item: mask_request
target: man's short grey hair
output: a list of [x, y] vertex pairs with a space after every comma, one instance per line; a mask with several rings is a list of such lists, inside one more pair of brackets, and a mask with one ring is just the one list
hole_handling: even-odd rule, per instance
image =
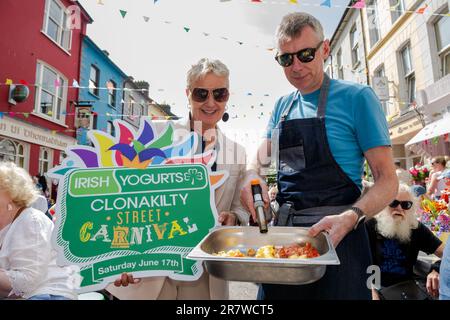
[[187, 88], [191, 89], [193, 83], [203, 77], [207, 74], [211, 72], [218, 76], [225, 77], [228, 82], [229, 74], [229, 70], [226, 65], [219, 60], [215, 59], [203, 58], [195, 64], [191, 66], [187, 73]]
[[276, 40], [278, 47], [285, 42], [297, 37], [300, 36], [303, 29], [308, 26], [312, 28], [316, 33], [320, 41], [324, 41], [324, 33], [323, 28], [319, 20], [313, 16], [307, 13], [303, 12], [296, 12], [285, 15], [277, 29], [276, 34]]

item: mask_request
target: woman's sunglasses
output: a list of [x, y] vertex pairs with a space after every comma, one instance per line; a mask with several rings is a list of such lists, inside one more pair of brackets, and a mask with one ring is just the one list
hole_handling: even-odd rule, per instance
[[396, 208], [400, 203], [401, 208], [404, 210], [408, 210], [412, 207], [413, 203], [412, 201], [400, 201], [395, 199], [388, 205], [392, 208]]
[[201, 103], [207, 101], [210, 92], [212, 92], [213, 97], [216, 102], [224, 102], [228, 101], [229, 96], [229, 92], [227, 88], [219, 88], [211, 90], [206, 89], [202, 88], [194, 88], [192, 91], [191, 96], [193, 100], [193, 101]]
[[288, 67], [292, 65], [294, 60], [294, 54], [298, 58], [300, 62], [304, 63], [308, 63], [314, 60], [316, 52], [322, 44], [324, 42], [322, 41], [314, 48], [306, 48], [299, 51], [295, 53], [286, 53], [279, 55], [276, 56], [275, 59], [282, 67]]

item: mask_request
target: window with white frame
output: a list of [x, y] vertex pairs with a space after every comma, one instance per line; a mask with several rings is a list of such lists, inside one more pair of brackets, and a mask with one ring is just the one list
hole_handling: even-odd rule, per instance
[[397, 19], [401, 16], [402, 16], [405, 11], [405, 5], [404, 0], [390, 0], [390, 13], [391, 11], [392, 24], [394, 24]]
[[67, 158], [67, 154], [63, 151], [60, 151], [59, 158], [59, 165], [62, 163], [65, 158]]
[[40, 147], [39, 164], [39, 173], [42, 175], [46, 174], [49, 170], [51, 167], [51, 161], [52, 151], [49, 149], [44, 147]]
[[376, 43], [380, 40], [379, 22], [378, 7], [375, 0], [369, 0], [366, 5], [367, 11], [366, 9], [367, 15], [369, 34], [370, 46], [373, 47], [375, 43]]
[[64, 122], [65, 117], [67, 94], [67, 79], [61, 74], [54, 69], [42, 62], [38, 62], [36, 72], [36, 88], [35, 111], [58, 122]]
[[405, 105], [408, 106], [416, 100], [416, 92], [415, 75], [411, 57], [411, 53], [410, 44], [407, 44], [401, 49], [400, 54], [401, 60], [402, 62], [403, 72], [407, 95], [407, 100]]
[[[437, 48], [440, 62], [441, 78], [449, 74], [450, 74], [450, 31], [449, 33], [450, 27], [450, 16], [441, 16], [434, 24], [434, 29], [435, 29]], [[448, 9], [447, 11], [442, 13], [448, 13]]]
[[91, 65], [90, 71], [89, 84], [89, 92], [97, 96], [99, 96], [99, 88], [100, 76], [100, 72], [98, 68], [94, 65]]
[[70, 19], [70, 14], [64, 5], [58, 0], [46, 0], [44, 20], [43, 32], [52, 39], [59, 45], [66, 50], [69, 51], [71, 47], [71, 32], [70, 28], [67, 28], [68, 22]]
[[109, 82], [108, 91], [108, 104], [114, 108], [116, 108], [116, 84], [114, 81], [110, 80]]
[[135, 109], [135, 101], [134, 99], [130, 94], [129, 99], [129, 105], [127, 115], [129, 116], [127, 117], [134, 121]]
[[146, 110], [145, 105], [145, 104], [143, 101], [140, 105], [140, 116], [144, 116], [146, 115], [145, 108]]
[[352, 67], [354, 68], [358, 65], [360, 60], [359, 57], [358, 48], [359, 46], [357, 36], [357, 30], [356, 25], [353, 25], [350, 31], [350, 39], [351, 49]]
[[344, 80], [344, 73], [342, 59], [342, 49], [340, 48], [337, 53], [336, 60], [337, 60], [338, 78]]
[[14, 140], [4, 138], [0, 138], [0, 161], [9, 161], [13, 162], [24, 169], [26, 164], [25, 159], [25, 151], [26, 147], [21, 143]]
[[[377, 77], [385, 77], [385, 72], [384, 65], [380, 65], [374, 72], [374, 76]], [[382, 109], [385, 115], [388, 115], [388, 110], [387, 101], [383, 100], [379, 102], [381, 102]]]

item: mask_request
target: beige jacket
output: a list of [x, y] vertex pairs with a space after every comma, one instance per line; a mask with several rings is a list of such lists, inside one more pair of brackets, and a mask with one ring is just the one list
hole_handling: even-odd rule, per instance
[[[243, 208], [240, 202], [240, 185], [245, 176], [246, 168], [246, 153], [244, 147], [229, 139], [218, 129], [218, 152], [216, 161], [217, 163], [217, 171], [225, 170], [229, 172], [229, 178], [215, 192], [215, 201], [218, 215], [223, 211], [232, 211], [237, 215], [242, 226], [248, 224], [249, 215]], [[107, 290], [116, 297], [120, 299], [135, 300], [153, 300], [158, 298], [165, 282], [168, 277], [150, 277], [141, 279], [139, 283], [130, 285], [126, 287], [116, 287], [112, 284], [107, 287]], [[198, 281], [208, 281], [209, 293], [210, 299], [228, 299], [228, 282], [211, 276], [202, 276]], [[174, 121], [175, 135], [178, 129], [190, 131], [189, 121]], [[159, 131], [168, 123], [156, 121], [152, 123], [153, 127]], [[197, 299], [196, 295], [189, 298], [192, 299]]]

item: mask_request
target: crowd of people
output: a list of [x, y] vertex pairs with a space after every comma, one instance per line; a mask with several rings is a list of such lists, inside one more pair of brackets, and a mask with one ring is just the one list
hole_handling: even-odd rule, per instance
[[[387, 299], [399, 292], [400, 298], [422, 289], [426, 298], [450, 298], [450, 248], [416, 219], [417, 196], [439, 199], [450, 178], [444, 157], [433, 158], [428, 186], [419, 189], [411, 186], [411, 179], [393, 158], [387, 123], [378, 98], [370, 87], [329, 78], [324, 71], [324, 62], [330, 53], [330, 43], [324, 36], [322, 25], [314, 16], [304, 13], [290, 13], [283, 18], [277, 30], [277, 61], [295, 91], [278, 99], [258, 154], [248, 162], [245, 149], [225, 136], [218, 126], [218, 122], [228, 120], [226, 109], [230, 91], [229, 70], [221, 61], [204, 58], [190, 68], [187, 74], [186, 96], [189, 103], [189, 120], [174, 122], [176, 128], [197, 134], [200, 142], [198, 153], [215, 150], [218, 155], [211, 169], [230, 171], [229, 179], [216, 191], [217, 225], [248, 225], [250, 218], [257, 222], [250, 182], [256, 178], [264, 181], [264, 172], [274, 158], [277, 172], [277, 184], [269, 187], [262, 182], [263, 198], [267, 210], [272, 212], [272, 223], [277, 226], [309, 227], [309, 234], [312, 238], [324, 230], [328, 233], [340, 259], [340, 265], [327, 267], [326, 273], [319, 281], [306, 285], [260, 284], [257, 299]], [[80, 283], [77, 267], [56, 265], [56, 253], [51, 244], [53, 222], [45, 216], [48, 210], [48, 189], [46, 181], [42, 176], [31, 177], [26, 171], [10, 163], [0, 163], [0, 298], [47, 299], [77, 299], [76, 291]], [[228, 299], [228, 282], [212, 276], [205, 270], [200, 279], [193, 281], [176, 281], [168, 277], [151, 277], [139, 279], [128, 273], [118, 275], [116, 281], [107, 288], [108, 292], [119, 299]], [[443, 258], [442, 265], [433, 264], [422, 284], [416, 281], [414, 267], [420, 251]], [[375, 263], [380, 269], [381, 282], [367, 287], [367, 268]], [[364, 167], [366, 162], [374, 179], [369, 184]], [[224, 159], [235, 159], [230, 164]]]

